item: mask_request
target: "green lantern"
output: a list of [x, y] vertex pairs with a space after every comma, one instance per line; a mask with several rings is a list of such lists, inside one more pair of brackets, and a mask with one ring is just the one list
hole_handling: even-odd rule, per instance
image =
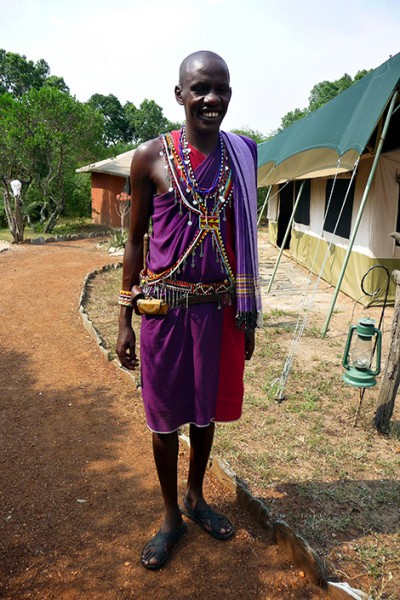
[[[358, 324], [350, 327], [346, 343], [342, 364], [346, 371], [342, 377], [345, 382], [353, 386], [360, 388], [367, 388], [375, 386], [377, 382], [375, 378], [380, 372], [381, 364], [381, 331], [375, 327], [375, 321], [369, 318], [364, 318], [359, 320]], [[375, 369], [372, 368], [373, 357], [376, 346], [376, 352]]]

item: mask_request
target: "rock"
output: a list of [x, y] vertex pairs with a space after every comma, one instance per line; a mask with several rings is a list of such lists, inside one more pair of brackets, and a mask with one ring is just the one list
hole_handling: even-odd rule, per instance
[[350, 599], [363, 600], [368, 598], [368, 595], [361, 591], [350, 587], [351, 586], [347, 583], [328, 582], [327, 586], [328, 594], [328, 598], [331, 600], [348, 600]]

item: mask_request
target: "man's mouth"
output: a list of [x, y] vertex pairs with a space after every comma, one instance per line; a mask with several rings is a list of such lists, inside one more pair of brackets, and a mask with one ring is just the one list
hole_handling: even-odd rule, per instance
[[214, 111], [203, 111], [202, 114], [204, 116], [207, 118], [217, 118], [220, 116], [220, 112]]

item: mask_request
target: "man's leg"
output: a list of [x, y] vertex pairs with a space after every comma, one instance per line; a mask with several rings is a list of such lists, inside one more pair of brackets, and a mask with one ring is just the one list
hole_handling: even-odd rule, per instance
[[179, 445], [177, 431], [169, 434], [159, 434], [153, 433], [153, 452], [165, 508], [165, 519], [161, 529], [163, 531], [169, 531], [177, 529], [182, 523], [181, 514], [178, 503], [177, 480], [177, 473]]
[[177, 488], [177, 475], [178, 453], [179, 445], [177, 432], [169, 434], [159, 434], [153, 433], [153, 452], [165, 508], [165, 517], [158, 534], [147, 543], [142, 553], [142, 563], [147, 568], [157, 568], [165, 563], [168, 557], [172, 545], [180, 538], [184, 531], [181, 512], [178, 505]]
[[194, 424], [190, 425], [190, 461], [187, 490], [185, 500], [186, 506], [191, 512], [197, 522], [201, 521], [201, 526], [208, 531], [214, 530], [214, 532], [222, 538], [229, 537], [233, 534], [233, 528], [229, 520], [221, 515], [216, 515], [205, 501], [203, 493], [203, 482], [214, 438], [215, 424], [211, 423], [206, 427], [196, 427]]
[[215, 424], [211, 422], [208, 427], [196, 427], [194, 424], [190, 425], [190, 461], [188, 479], [188, 484], [186, 497], [190, 504], [196, 505], [197, 501], [203, 499], [203, 482], [214, 438]]

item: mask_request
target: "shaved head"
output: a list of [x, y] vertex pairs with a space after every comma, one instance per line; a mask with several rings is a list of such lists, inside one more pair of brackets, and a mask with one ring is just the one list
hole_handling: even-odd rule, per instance
[[227, 65], [223, 58], [217, 54], [211, 51], [202, 50], [193, 53], [187, 56], [182, 62], [180, 66], [179, 73], [179, 83], [182, 87], [186, 78], [187, 74], [198, 68], [202, 66], [211, 60], [219, 62], [223, 66], [227, 73], [229, 81], [229, 70]]

